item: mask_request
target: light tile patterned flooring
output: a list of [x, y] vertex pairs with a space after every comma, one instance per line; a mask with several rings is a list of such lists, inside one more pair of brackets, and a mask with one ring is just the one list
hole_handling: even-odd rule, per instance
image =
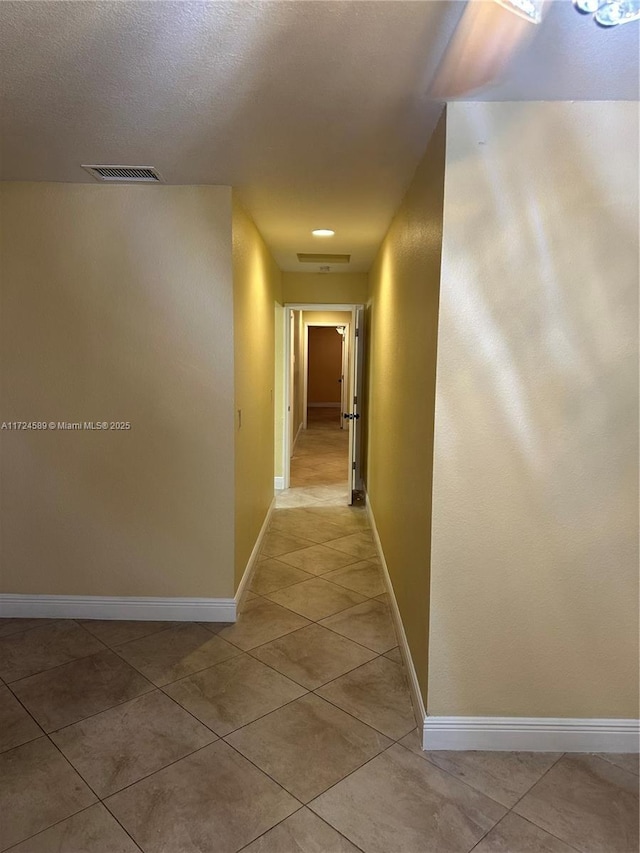
[[628, 755], [422, 752], [378, 563], [364, 509], [345, 507], [346, 491], [341, 483], [313, 483], [280, 495], [262, 554], [238, 620], [234, 625], [0, 619], [0, 849], [21, 853], [231, 853], [417, 853], [638, 853], [638, 759]]

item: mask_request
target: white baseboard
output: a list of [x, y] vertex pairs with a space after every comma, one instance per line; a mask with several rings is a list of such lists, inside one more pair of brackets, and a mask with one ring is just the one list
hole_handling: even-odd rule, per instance
[[307, 407], [310, 408], [340, 408], [342, 403], [338, 402], [308, 402]]
[[274, 489], [277, 490], [282, 490], [286, 487], [284, 486], [285, 480], [284, 476], [278, 476], [274, 477]]
[[590, 719], [502, 717], [461, 717], [427, 716], [423, 700], [372, 509], [366, 494], [366, 507], [375, 543], [379, 554], [401, 652], [408, 676], [411, 695], [416, 717], [423, 730], [423, 749], [431, 751], [440, 750], [457, 750], [591, 752], [635, 753], [639, 751], [640, 737], [640, 721], [631, 719]]
[[425, 707], [403, 624], [387, 565], [372, 509], [369, 500], [368, 494], [365, 493], [366, 508], [375, 543], [380, 559], [384, 578], [389, 598], [393, 618], [403, 660], [409, 680], [409, 685], [414, 711], [418, 725], [422, 726], [426, 716]]
[[235, 596], [236, 611], [237, 611], [250, 583], [253, 572], [258, 561], [263, 539], [268, 529], [272, 514], [275, 508], [275, 496], [268, 509], [260, 531], [257, 538], [237, 589]]
[[236, 603], [234, 598], [179, 598], [157, 597], [100, 596], [40, 595], [0, 594], [0, 617], [19, 618], [67, 618], [111, 620], [192, 621], [233, 622], [236, 618]]
[[459, 717], [427, 716], [424, 721], [423, 734], [423, 750], [464, 750], [584, 752], [638, 753], [640, 740], [640, 721], [631, 719], [550, 718], [498, 717]]

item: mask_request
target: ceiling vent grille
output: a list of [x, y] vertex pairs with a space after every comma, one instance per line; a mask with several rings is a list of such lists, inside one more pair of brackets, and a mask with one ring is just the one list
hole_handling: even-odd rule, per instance
[[302, 263], [327, 264], [346, 264], [350, 262], [350, 254], [329, 254], [307, 253], [297, 253], [298, 261]]
[[162, 178], [154, 167], [150, 166], [95, 165], [84, 165], [81, 167], [90, 173], [95, 179], [102, 182], [137, 183], [143, 182], [152, 183], [162, 182]]

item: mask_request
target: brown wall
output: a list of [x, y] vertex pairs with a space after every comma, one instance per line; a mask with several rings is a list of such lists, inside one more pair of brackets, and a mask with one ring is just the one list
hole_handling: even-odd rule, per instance
[[337, 332], [335, 327], [308, 326], [308, 376], [307, 395], [308, 405], [323, 403], [334, 403], [339, 404], [341, 400], [341, 385], [339, 381], [342, 373], [342, 338]]

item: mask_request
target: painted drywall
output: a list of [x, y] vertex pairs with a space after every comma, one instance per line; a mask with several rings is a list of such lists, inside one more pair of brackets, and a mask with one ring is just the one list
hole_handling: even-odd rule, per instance
[[235, 420], [235, 582], [237, 587], [243, 575], [272, 501], [274, 484], [275, 364], [275, 304], [281, 297], [281, 274], [253, 222], [240, 204], [234, 190], [233, 197], [233, 257]]
[[286, 426], [286, 421], [284, 408], [285, 402], [285, 373], [284, 368], [285, 346], [285, 310], [282, 305], [276, 304], [274, 313], [275, 335], [274, 420], [274, 477], [280, 478], [284, 477], [284, 437]]
[[336, 326], [341, 325], [345, 325], [351, 323], [352, 317], [351, 311], [335, 311], [313, 310], [303, 311], [303, 322], [307, 324], [314, 324], [318, 325], [329, 324]]
[[304, 340], [303, 311], [293, 310], [291, 314], [291, 338], [293, 342], [291, 350], [292, 361], [291, 365], [292, 391], [290, 398], [290, 403], [292, 416], [290, 420], [291, 430], [290, 452], [293, 456], [294, 446], [303, 423], [304, 417], [304, 373], [305, 369], [304, 354]]
[[367, 299], [367, 273], [313, 273], [283, 272], [282, 281], [283, 303], [300, 304], [364, 304]]
[[232, 271], [231, 266], [231, 189], [223, 187], [118, 186], [42, 183], [0, 183], [1, 390], [0, 421], [89, 422], [130, 422], [130, 430], [22, 430], [1, 432], [1, 592], [36, 594], [226, 597], [233, 594], [234, 528]]
[[636, 718], [638, 714], [638, 104], [629, 102], [585, 103], [456, 103], [448, 110], [444, 240], [439, 329], [433, 507], [431, 610], [428, 710], [432, 714], [469, 715]]
[[308, 326], [308, 350], [307, 354], [308, 368], [307, 401], [309, 405], [319, 405], [323, 403], [339, 405], [341, 401], [342, 356], [342, 336], [338, 334], [334, 326]]
[[367, 468], [367, 489], [421, 689], [426, 697], [433, 438], [438, 301], [442, 231], [445, 140], [445, 122], [443, 114], [408, 191], [390, 227], [369, 277], [371, 296], [367, 314], [368, 390]]

